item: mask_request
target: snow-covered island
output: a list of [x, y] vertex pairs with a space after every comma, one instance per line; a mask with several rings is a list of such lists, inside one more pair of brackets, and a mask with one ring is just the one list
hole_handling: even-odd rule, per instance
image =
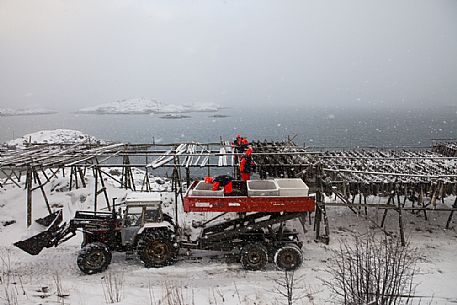
[[177, 119], [190, 118], [190, 116], [181, 114], [179, 113], [168, 113], [162, 116], [160, 116], [160, 118], [165, 119]]
[[129, 99], [111, 102], [89, 107], [82, 108], [77, 111], [78, 113], [91, 114], [152, 114], [175, 113], [206, 112], [216, 112], [223, 107], [214, 103], [196, 103], [183, 105], [165, 104], [155, 99], [139, 98], [132, 98], [134, 99]]
[[213, 114], [215, 115], [211, 115], [208, 117], [215, 118], [225, 118], [229, 117], [228, 115], [220, 114]]
[[35, 115], [54, 114], [58, 112], [50, 109], [42, 108], [18, 109], [4, 108], [0, 108], [0, 116], [14, 116], [31, 115]]
[[56, 129], [54, 130], [44, 130], [24, 135], [20, 138], [15, 139], [9, 141], [5, 143], [7, 146], [19, 148], [23, 148], [30, 144], [66, 144], [89, 143], [103, 143], [105, 142], [94, 137], [77, 130], [63, 129]]

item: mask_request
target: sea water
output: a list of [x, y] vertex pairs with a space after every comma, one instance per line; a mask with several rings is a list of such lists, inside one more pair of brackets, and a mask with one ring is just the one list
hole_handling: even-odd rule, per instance
[[80, 114], [68, 112], [46, 115], [0, 117], [0, 142], [2, 142], [41, 130], [62, 128], [75, 129], [102, 139], [132, 143], [171, 143], [195, 141], [204, 142], [216, 142], [221, 139], [230, 140], [239, 133], [251, 140], [278, 140], [290, 137], [298, 145], [317, 147], [396, 147], [401, 146], [426, 147], [431, 145], [433, 138], [457, 138], [457, 107], [447, 107], [435, 109], [399, 109], [315, 108], [309, 109], [305, 107], [252, 107], [242, 109], [228, 108], [220, 110], [217, 114], [228, 116], [223, 118], [213, 117], [214, 113], [189, 113], [190, 118], [174, 119], [164, 119], [157, 115], [112, 115]]

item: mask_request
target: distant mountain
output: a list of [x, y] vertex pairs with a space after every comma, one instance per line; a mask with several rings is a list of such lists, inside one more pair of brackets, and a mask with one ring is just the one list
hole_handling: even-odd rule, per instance
[[162, 103], [157, 100], [153, 99], [137, 98], [132, 99], [124, 100], [101, 104], [96, 106], [86, 107], [77, 111], [80, 113], [109, 114], [141, 114], [154, 113], [163, 107]]
[[165, 104], [155, 99], [137, 98], [129, 99], [107, 103], [95, 106], [87, 107], [81, 109], [77, 111], [78, 113], [101, 114], [133, 114], [176, 113], [199, 112], [216, 112], [223, 107], [213, 103], [195, 103], [188, 105], [181, 105]]
[[221, 107], [223, 106], [213, 103], [194, 103], [189, 106], [187, 106], [194, 110], [191, 111], [196, 112], [216, 112], [224, 107]]
[[58, 112], [53, 110], [43, 108], [39, 108], [21, 109], [1, 108], [0, 109], [0, 116], [13, 116], [28, 115], [32, 115], [53, 114]]

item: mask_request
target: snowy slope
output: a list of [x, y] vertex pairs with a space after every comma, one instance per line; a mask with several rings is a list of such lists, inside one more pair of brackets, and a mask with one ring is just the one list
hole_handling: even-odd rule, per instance
[[15, 146], [19, 148], [25, 147], [25, 144], [30, 142], [33, 143], [44, 143], [53, 144], [57, 143], [70, 144], [83, 143], [88, 142], [95, 143], [100, 140], [76, 130], [62, 129], [58, 129], [54, 130], [44, 130], [33, 133], [27, 134], [21, 137], [7, 142], [6, 144], [10, 146]]

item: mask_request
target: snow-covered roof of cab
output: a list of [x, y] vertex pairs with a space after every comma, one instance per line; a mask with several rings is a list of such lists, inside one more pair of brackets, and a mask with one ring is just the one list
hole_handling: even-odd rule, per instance
[[125, 200], [127, 202], [159, 202], [162, 200], [161, 195], [159, 192], [132, 192], [127, 195], [127, 196]]

